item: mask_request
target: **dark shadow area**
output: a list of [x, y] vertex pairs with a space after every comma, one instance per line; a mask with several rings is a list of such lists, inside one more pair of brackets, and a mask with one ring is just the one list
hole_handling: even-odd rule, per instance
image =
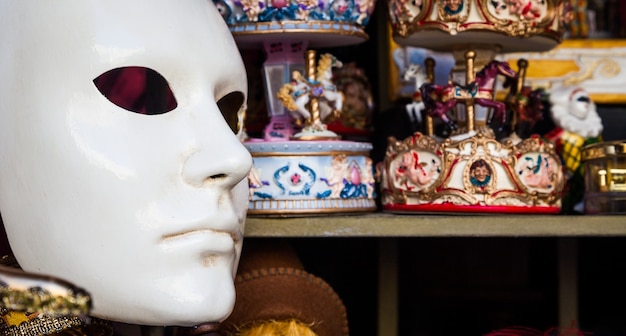
[[557, 304], [557, 292], [556, 243], [554, 239], [507, 238], [502, 239], [482, 238], [438, 238], [432, 239], [409, 238], [399, 241], [399, 275], [400, 307], [399, 335], [482, 335], [493, 330], [511, 326], [525, 326], [543, 330], [558, 325]]
[[611, 336], [626, 335], [626, 285], [626, 238], [610, 238], [585, 238], [579, 239], [579, 297], [580, 325], [583, 330], [591, 332], [593, 336]]

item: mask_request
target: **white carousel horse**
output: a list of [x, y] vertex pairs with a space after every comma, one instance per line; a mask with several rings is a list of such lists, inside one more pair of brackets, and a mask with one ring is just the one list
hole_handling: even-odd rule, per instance
[[296, 83], [286, 84], [278, 91], [277, 96], [296, 120], [310, 120], [312, 113], [308, 110], [307, 105], [312, 98], [319, 98], [319, 105], [320, 119], [324, 120], [332, 113], [339, 113], [343, 106], [343, 93], [337, 89], [336, 85], [332, 81], [332, 68], [341, 67], [343, 64], [332, 55], [327, 53], [322, 55], [317, 66], [316, 80], [310, 80], [306, 78], [298, 71], [293, 71], [292, 78]]
[[427, 76], [420, 65], [416, 64], [410, 64], [403, 74], [403, 79], [406, 81], [414, 80], [415, 85], [415, 89], [413, 97], [411, 103], [406, 104], [405, 108], [410, 120], [412, 124], [418, 124], [422, 123], [422, 116], [421, 112], [425, 107], [420, 95], [420, 88], [422, 84], [426, 83], [427, 79]]

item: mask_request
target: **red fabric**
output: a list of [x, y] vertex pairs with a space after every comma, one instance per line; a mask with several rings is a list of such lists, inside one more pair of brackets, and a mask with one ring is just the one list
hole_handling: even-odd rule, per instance
[[575, 327], [574, 323], [572, 323], [572, 326], [568, 328], [562, 328], [554, 327], [544, 331], [539, 330], [527, 327], [518, 326], [505, 328], [493, 331], [488, 333], [482, 336], [581, 336], [590, 335], [592, 334], [583, 332]]

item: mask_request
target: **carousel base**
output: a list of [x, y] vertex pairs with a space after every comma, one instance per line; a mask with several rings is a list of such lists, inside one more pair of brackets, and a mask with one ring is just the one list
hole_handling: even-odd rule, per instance
[[381, 185], [381, 198], [383, 211], [403, 213], [513, 213], [558, 214], [561, 208], [561, 197], [564, 181], [561, 163], [552, 143], [535, 136], [521, 141], [515, 144], [511, 142], [502, 143], [481, 133], [458, 141], [447, 139], [443, 141], [418, 133], [402, 141], [391, 138], [385, 160], [376, 166]]
[[552, 207], [548, 206], [503, 206], [473, 205], [458, 205], [450, 203], [445, 203], [441, 204], [422, 204], [418, 205], [396, 204], [388, 204], [383, 207], [383, 211], [392, 213], [403, 214], [417, 213], [424, 214], [439, 214], [443, 213], [450, 214], [532, 214], [540, 215], [559, 214], [561, 211], [561, 207], [557, 206]]
[[239, 48], [248, 49], [257, 48], [266, 43], [289, 40], [294, 41], [307, 41], [310, 48], [328, 48], [353, 45], [366, 41], [368, 37], [362, 26], [345, 22], [323, 21], [311, 21], [307, 22], [297, 21], [287, 21], [275, 22], [266, 22], [241, 23], [229, 26], [231, 32]]
[[252, 154], [254, 163], [249, 178], [250, 196], [248, 216], [285, 216], [318, 215], [333, 213], [348, 213], [376, 211], [373, 169], [369, 153], [372, 148], [372, 144], [348, 141], [284, 141], [280, 142], [250, 141], [243, 143]]

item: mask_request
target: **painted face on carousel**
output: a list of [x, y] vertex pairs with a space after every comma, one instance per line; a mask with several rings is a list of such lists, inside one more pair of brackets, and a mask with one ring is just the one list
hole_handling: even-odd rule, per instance
[[246, 74], [240, 55], [223, 20], [211, 0], [142, 0], [126, 1], [66, 0], [61, 3], [26, 0], [6, 0], [0, 4], [0, 209], [13, 253], [24, 270], [57, 276], [88, 290], [93, 297], [93, 316], [133, 324], [189, 326], [204, 322], [216, 322], [225, 319], [233, 308], [235, 298], [233, 280], [241, 250], [248, 193], [245, 178], [253, 161], [236, 136], [238, 122], [247, 94]]

